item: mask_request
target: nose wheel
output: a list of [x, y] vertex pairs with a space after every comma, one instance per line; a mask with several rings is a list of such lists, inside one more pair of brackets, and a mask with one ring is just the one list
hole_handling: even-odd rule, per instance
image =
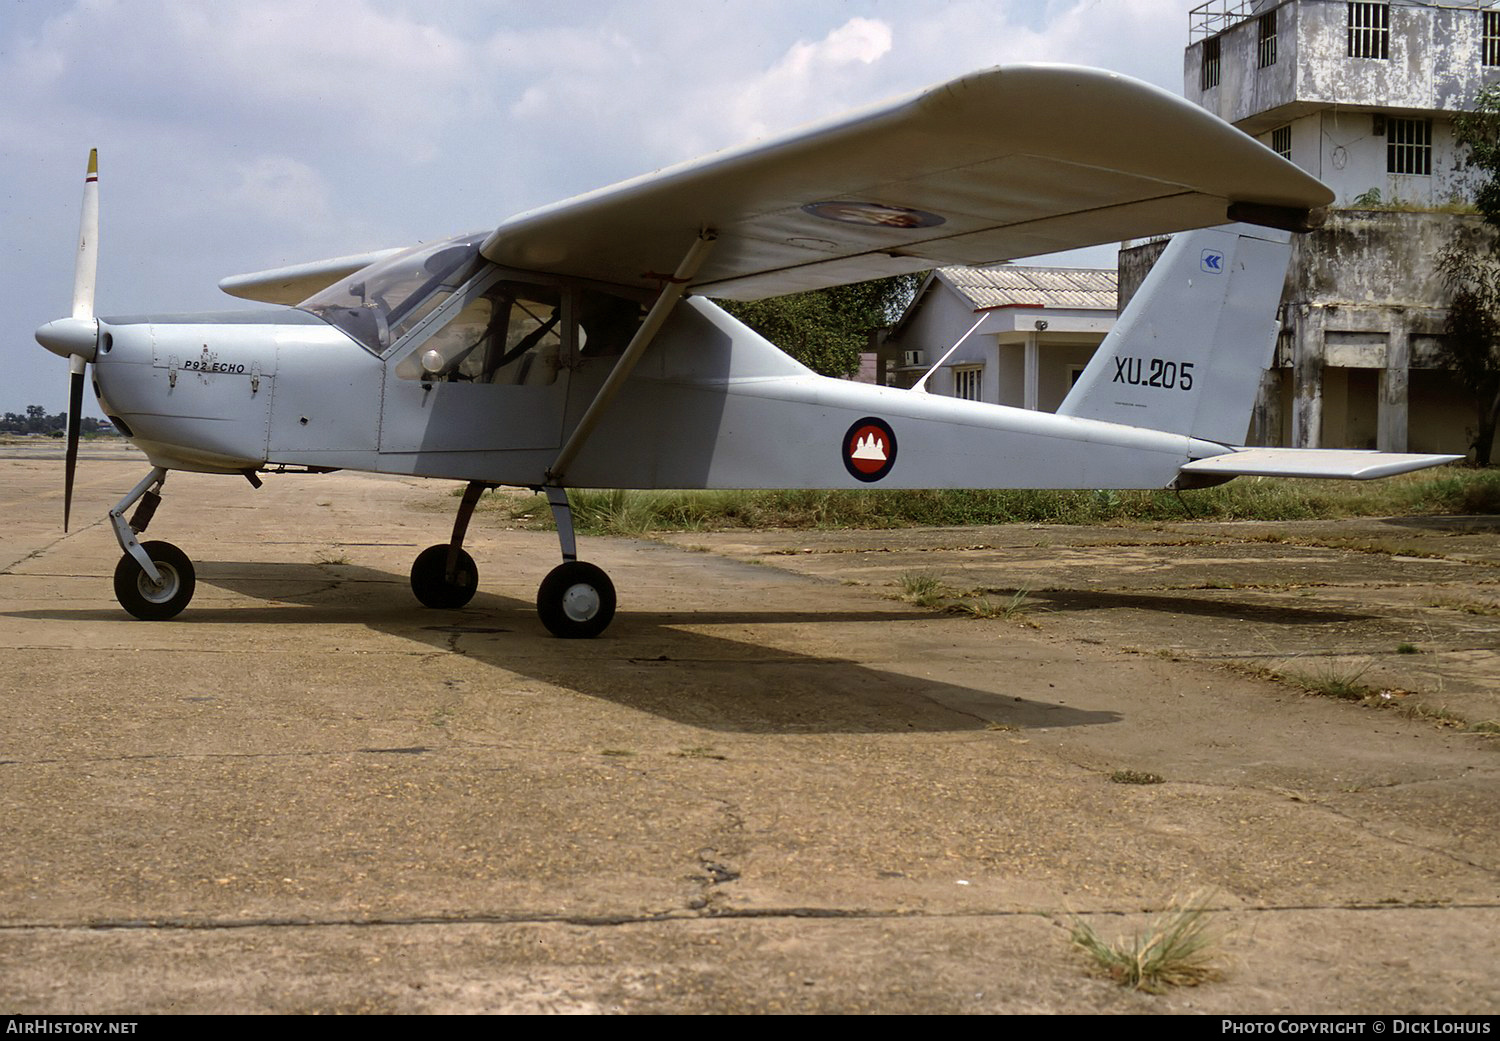
[[128, 553], [121, 558], [114, 572], [114, 590], [118, 601], [125, 610], [138, 619], [156, 621], [171, 619], [180, 613], [192, 599], [195, 589], [195, 572], [190, 559], [177, 547], [164, 541], [151, 541], [139, 545], [158, 572], [159, 580], [153, 580], [140, 563]]

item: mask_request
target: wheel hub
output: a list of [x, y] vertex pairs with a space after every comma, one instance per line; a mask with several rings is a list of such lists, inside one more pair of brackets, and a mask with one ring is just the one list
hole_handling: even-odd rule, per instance
[[152, 581], [148, 574], [141, 570], [137, 577], [137, 587], [142, 597], [153, 603], [166, 603], [175, 596], [178, 586], [178, 577], [176, 571], [171, 566], [158, 561], [154, 562], [163, 579], [159, 584]]
[[569, 587], [562, 597], [562, 608], [567, 617], [574, 622], [586, 622], [599, 611], [601, 600], [598, 592], [591, 584], [579, 583]]

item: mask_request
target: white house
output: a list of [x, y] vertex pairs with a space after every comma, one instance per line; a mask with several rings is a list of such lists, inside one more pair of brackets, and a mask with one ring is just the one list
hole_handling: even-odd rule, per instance
[[930, 392], [1032, 409], [1055, 410], [1114, 322], [1116, 299], [1116, 272], [1096, 269], [1029, 267], [1006, 264], [987, 268], [947, 267], [931, 271], [880, 351], [890, 385], [909, 387], [936, 364], [927, 385]]

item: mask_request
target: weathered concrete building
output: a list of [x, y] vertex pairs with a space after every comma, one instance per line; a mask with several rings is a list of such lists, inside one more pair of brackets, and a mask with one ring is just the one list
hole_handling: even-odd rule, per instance
[[949, 267], [936, 269], [923, 281], [907, 310], [881, 347], [889, 385], [909, 387], [933, 366], [938, 365], [926, 387], [933, 393], [1033, 409], [1055, 410], [1114, 322], [1116, 303], [1116, 271], [1003, 265], [989, 268]]
[[1467, 201], [1472, 179], [1453, 140], [1452, 114], [1470, 107], [1477, 92], [1500, 71], [1500, 11], [1493, 0], [1442, 3], [1327, 0], [1211, 0], [1190, 12], [1190, 42], [1185, 54], [1184, 95], [1265, 143], [1324, 181], [1337, 193], [1337, 206], [1400, 202], [1430, 207]]
[[[1268, 375], [1251, 433], [1252, 441], [1311, 447], [1377, 447], [1385, 450], [1464, 451], [1472, 409], [1435, 362], [1433, 347], [1443, 330], [1446, 297], [1433, 264], [1438, 251], [1453, 240], [1493, 241], [1477, 217], [1458, 214], [1475, 185], [1453, 136], [1452, 115], [1468, 107], [1482, 86], [1500, 77], [1500, 8], [1495, 1], [1442, 3], [1327, 0], [1214, 0], [1191, 10], [1184, 94], [1326, 181], [1338, 196], [1327, 227], [1297, 239], [1282, 308], [1283, 335], [1275, 366]], [[1122, 255], [1122, 302], [1137, 286], [1147, 248]]]

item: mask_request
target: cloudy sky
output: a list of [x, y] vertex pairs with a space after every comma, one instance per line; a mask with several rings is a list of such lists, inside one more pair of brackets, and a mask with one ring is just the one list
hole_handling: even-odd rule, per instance
[[34, 344], [35, 327], [68, 311], [82, 177], [89, 147], [100, 148], [102, 224], [97, 306], [100, 315], [240, 307], [215, 288], [221, 276], [488, 228], [515, 212], [984, 67], [1023, 61], [1073, 62], [1122, 71], [1180, 93], [1188, 0], [554, 0], [253, 0], [0, 0], [0, 297], [2, 301], [0, 411], [66, 408], [66, 363]]

